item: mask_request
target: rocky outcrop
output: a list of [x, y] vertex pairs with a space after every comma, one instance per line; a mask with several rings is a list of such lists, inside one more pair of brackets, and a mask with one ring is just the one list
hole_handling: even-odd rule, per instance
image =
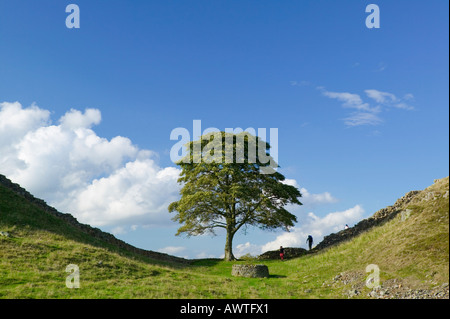
[[179, 263], [190, 263], [190, 261], [183, 258], [173, 256], [166, 254], [138, 248], [118, 239], [111, 234], [104, 232], [97, 228], [91, 227], [90, 225], [79, 223], [76, 218], [71, 215], [72, 214], [58, 212], [56, 209], [50, 206], [44, 201], [35, 197], [17, 184], [12, 182], [4, 176], [0, 174], [0, 185], [5, 187], [11, 190], [32, 204], [37, 206], [44, 211], [66, 222], [70, 225], [78, 229], [94, 238], [98, 239], [105, 243], [112, 245], [118, 248], [154, 259], [163, 261]]
[[269, 277], [269, 271], [267, 266], [266, 265], [234, 264], [232, 267], [232, 276], [244, 277], [251, 278], [260, 278]]

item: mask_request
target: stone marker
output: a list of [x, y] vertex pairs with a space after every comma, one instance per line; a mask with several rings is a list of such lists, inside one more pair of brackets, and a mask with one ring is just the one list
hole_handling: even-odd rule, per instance
[[266, 265], [260, 265], [262, 264], [256, 265], [255, 265], [236, 264], [232, 266], [232, 276], [244, 277], [251, 278], [260, 278], [269, 277], [269, 273], [268, 268]]

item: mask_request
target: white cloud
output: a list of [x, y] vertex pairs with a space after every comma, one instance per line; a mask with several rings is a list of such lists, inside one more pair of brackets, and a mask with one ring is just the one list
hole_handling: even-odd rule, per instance
[[303, 205], [310, 205], [308, 206], [319, 204], [334, 203], [338, 201], [335, 197], [334, 197], [328, 192], [326, 192], [318, 194], [311, 194], [306, 188], [302, 188], [301, 187], [300, 192], [302, 195], [301, 201]]
[[116, 226], [118, 227], [113, 228], [111, 231], [112, 234], [116, 236], [119, 235], [127, 233], [127, 232], [124, 227], [120, 226]]
[[288, 179], [286, 178], [282, 183], [296, 187], [300, 192], [302, 196], [300, 199], [301, 203], [305, 206], [311, 206], [319, 204], [336, 203], [338, 200], [334, 197], [328, 192], [326, 192], [318, 194], [314, 194], [310, 193], [307, 189], [299, 186], [298, 182], [294, 179]]
[[287, 179], [287, 178], [283, 181], [281, 182], [287, 185], [293, 186], [297, 188], [301, 188], [300, 187], [296, 180], [294, 179]]
[[369, 90], [365, 90], [365, 92], [367, 95], [369, 97], [373, 99], [377, 102], [380, 103], [384, 103], [392, 101], [396, 101], [397, 99], [395, 95], [391, 93], [378, 91], [378, 90], [371, 89]]
[[397, 98], [394, 94], [373, 89], [369, 89], [364, 91], [368, 97], [378, 104], [373, 106], [363, 100], [360, 95], [347, 92], [332, 92], [328, 91], [323, 87], [317, 87], [317, 89], [321, 91], [324, 96], [341, 101], [343, 108], [351, 108], [356, 110], [347, 117], [343, 119], [345, 124], [350, 127], [366, 125], [381, 125], [384, 121], [380, 115], [386, 108], [394, 108], [406, 110], [411, 110], [415, 108], [405, 102], [413, 99], [413, 95], [409, 93], [405, 95], [403, 99]]
[[126, 221], [135, 223], [139, 221], [143, 225], [167, 223], [170, 219], [167, 209], [169, 204], [177, 199], [177, 192], [173, 192], [178, 189], [176, 182], [180, 172], [175, 168], [170, 167], [161, 169], [150, 159], [138, 160], [128, 162], [125, 166], [115, 171], [109, 176], [94, 180], [86, 187], [72, 194], [69, 200], [65, 199], [57, 206], [73, 209], [79, 218], [92, 225], [100, 226], [119, 223]]
[[237, 245], [235, 249], [234, 247], [233, 254], [238, 258], [239, 258], [244, 255], [249, 254], [252, 256], [257, 256], [261, 254], [261, 246], [259, 245], [252, 244], [249, 242], [245, 242], [247, 243]]
[[9, 171], [23, 164], [17, 157], [15, 147], [18, 142], [31, 130], [35, 130], [41, 126], [49, 124], [50, 112], [39, 108], [34, 104], [27, 109], [23, 109], [19, 102], [10, 103], [4, 102], [0, 104], [0, 167], [4, 170]]
[[414, 108], [415, 107], [409, 105], [404, 101], [410, 101], [414, 99], [413, 95], [409, 93], [404, 96], [403, 99], [398, 98], [393, 94], [388, 92], [384, 92], [372, 89], [368, 90], [365, 90], [366, 93], [368, 97], [373, 99], [377, 102], [385, 106], [389, 107], [393, 107], [401, 109], [409, 110], [413, 110]]
[[84, 128], [89, 128], [93, 125], [99, 124], [101, 120], [101, 114], [99, 110], [95, 109], [86, 109], [84, 114], [77, 110], [72, 109], [60, 118], [61, 126], [69, 129]]
[[171, 222], [166, 208], [170, 202], [177, 199], [179, 187], [177, 181], [180, 171], [172, 167], [161, 168], [156, 164], [153, 151], [139, 149], [127, 138], [118, 136], [109, 140], [98, 136], [91, 128], [101, 122], [101, 111], [94, 109], [86, 109], [83, 113], [72, 109], [59, 119], [58, 125], [51, 125], [50, 112], [33, 105], [25, 109], [18, 103], [5, 103], [0, 103], [0, 172], [23, 186], [36, 196], [42, 198], [61, 211], [71, 213], [81, 222], [97, 226], [115, 226], [116, 233], [124, 232], [124, 225], [151, 225]]
[[369, 105], [368, 103], [364, 103], [359, 95], [346, 92], [331, 92], [324, 90], [322, 94], [330, 98], [336, 99], [342, 102], [343, 102], [343, 107], [350, 108], [354, 108], [354, 109], [367, 111], [371, 110]]
[[382, 123], [383, 121], [377, 114], [365, 112], [357, 112], [352, 114], [348, 117], [344, 119], [344, 123], [348, 126], [352, 126], [371, 125], [378, 125]]

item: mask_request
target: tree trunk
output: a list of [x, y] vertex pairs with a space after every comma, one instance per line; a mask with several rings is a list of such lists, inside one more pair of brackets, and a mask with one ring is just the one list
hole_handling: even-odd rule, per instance
[[236, 259], [233, 254], [232, 249], [232, 242], [234, 234], [233, 234], [232, 230], [228, 228], [227, 231], [226, 241], [225, 248], [225, 255], [224, 260], [227, 261], [232, 261]]

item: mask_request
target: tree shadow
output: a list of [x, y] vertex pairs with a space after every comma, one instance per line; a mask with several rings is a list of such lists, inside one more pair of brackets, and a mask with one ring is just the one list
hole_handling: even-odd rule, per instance
[[270, 274], [269, 277], [269, 279], [278, 278], [288, 278], [286, 277], [288, 276], [284, 275]]

